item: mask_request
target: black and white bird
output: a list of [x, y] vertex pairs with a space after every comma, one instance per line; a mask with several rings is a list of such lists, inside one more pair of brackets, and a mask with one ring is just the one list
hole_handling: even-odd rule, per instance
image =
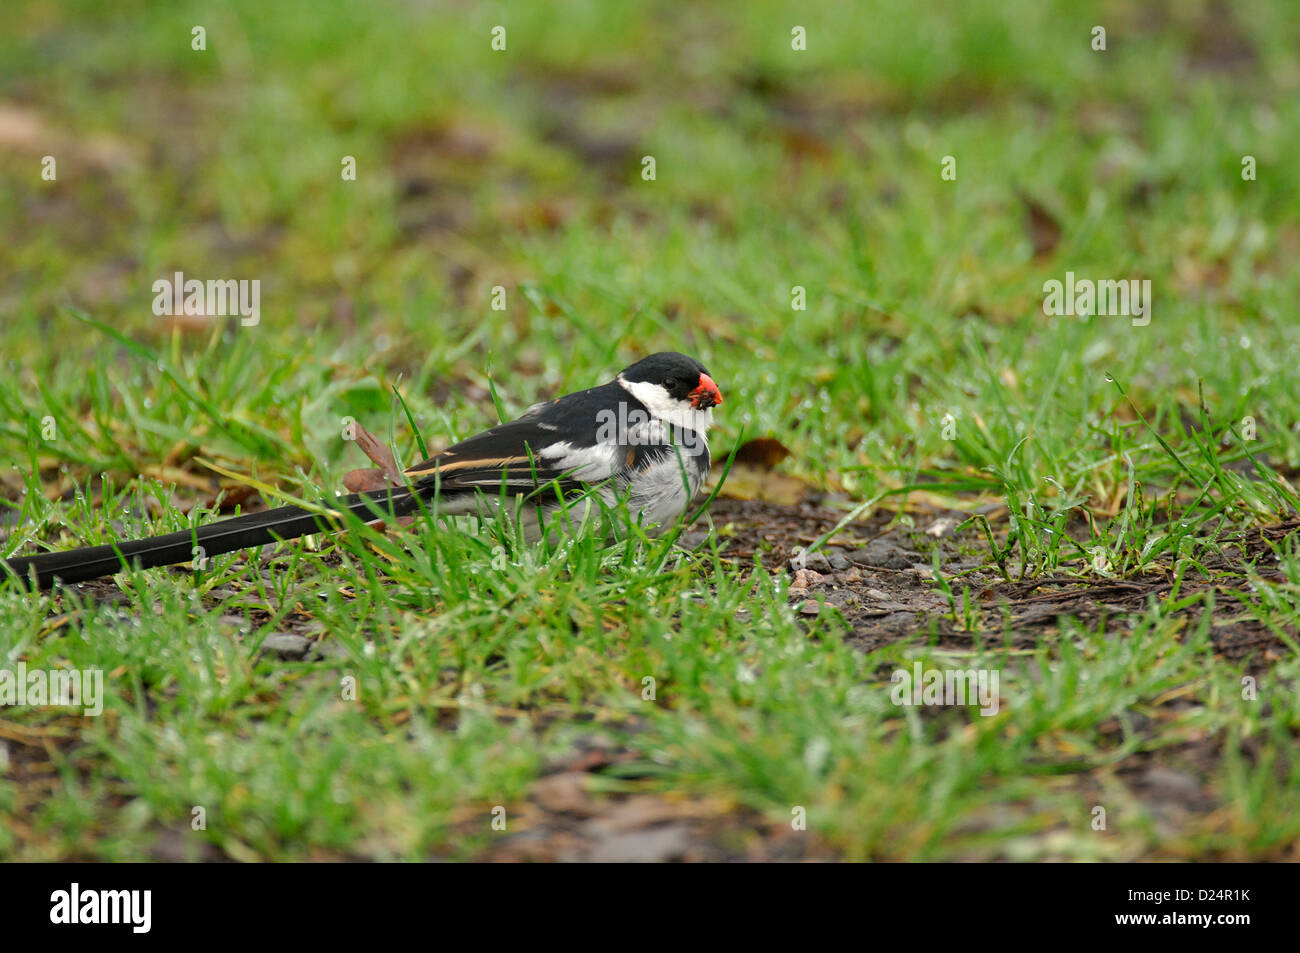
[[198, 553], [208, 557], [341, 527], [341, 512], [348, 511], [367, 521], [410, 514], [424, 506], [442, 516], [482, 514], [498, 507], [502, 499], [529, 502], [519, 513], [530, 517], [535, 528], [573, 499], [598, 497], [609, 505], [625, 501], [633, 517], [652, 532], [663, 530], [682, 514], [703, 483], [711, 464], [707, 441], [713, 407], [723, 402], [721, 392], [702, 364], [689, 356], [663, 351], [632, 364], [606, 384], [535, 405], [517, 419], [482, 432], [406, 469], [408, 485], [354, 494], [325, 502], [319, 510], [287, 506], [152, 538], [5, 560], [0, 567], [39, 589], [110, 575], [130, 565], [147, 568], [192, 561]]

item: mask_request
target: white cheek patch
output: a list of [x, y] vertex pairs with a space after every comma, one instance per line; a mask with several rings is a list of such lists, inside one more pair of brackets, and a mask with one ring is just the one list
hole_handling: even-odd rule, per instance
[[712, 409], [699, 410], [692, 407], [689, 401], [673, 399], [662, 385], [649, 382], [629, 382], [620, 375], [617, 382], [643, 405], [652, 416], [668, 423], [694, 431], [704, 437], [712, 424]]

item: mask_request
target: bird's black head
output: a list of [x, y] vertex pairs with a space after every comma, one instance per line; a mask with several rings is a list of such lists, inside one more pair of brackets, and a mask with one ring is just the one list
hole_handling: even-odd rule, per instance
[[621, 380], [629, 384], [643, 384], [657, 385], [663, 389], [669, 399], [695, 410], [706, 410], [723, 402], [719, 389], [701, 363], [693, 358], [676, 352], [660, 352], [646, 357], [628, 367], [619, 375]]

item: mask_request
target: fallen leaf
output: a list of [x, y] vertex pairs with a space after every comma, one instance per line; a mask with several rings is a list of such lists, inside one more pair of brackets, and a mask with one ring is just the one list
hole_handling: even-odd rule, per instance
[[[774, 468], [792, 453], [778, 440], [771, 438], [756, 438], [745, 443], [736, 452], [733, 466], [721, 491], [720, 496], [742, 500], [760, 500], [787, 505], [792, 505], [805, 501], [813, 489], [807, 482], [788, 474], [777, 472]], [[714, 464], [715, 469], [721, 470], [726, 465], [726, 455], [719, 455]]]
[[[735, 463], [759, 466], [771, 468], [779, 464], [791, 455], [791, 450], [775, 438], [757, 438], [744, 442], [735, 454]], [[715, 466], [725, 462], [725, 458], [721, 461], [715, 462]]]
[[402, 471], [389, 447], [377, 439], [359, 423], [353, 423], [354, 442], [378, 468], [365, 468], [353, 470], [344, 475], [343, 481], [345, 488], [352, 492], [357, 492], [381, 490], [391, 486], [403, 486], [405, 482]]
[[1026, 226], [1034, 251], [1035, 259], [1042, 260], [1048, 258], [1055, 250], [1059, 244], [1062, 236], [1062, 229], [1056, 217], [1049, 212], [1041, 203], [1024, 193], [1018, 194], [1026, 213]]

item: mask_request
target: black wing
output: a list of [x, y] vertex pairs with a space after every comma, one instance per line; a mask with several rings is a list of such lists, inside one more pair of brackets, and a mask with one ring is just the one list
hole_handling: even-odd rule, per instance
[[437, 485], [444, 491], [460, 488], [482, 488], [488, 493], [504, 485], [512, 489], [534, 489], [557, 482], [563, 492], [584, 491], [592, 484], [605, 481], [631, 464], [630, 455], [614, 441], [603, 439], [601, 428], [606, 412], [618, 413], [618, 401], [641, 407], [624, 389], [612, 382], [536, 405], [516, 420], [485, 430], [405, 470], [421, 486]]

